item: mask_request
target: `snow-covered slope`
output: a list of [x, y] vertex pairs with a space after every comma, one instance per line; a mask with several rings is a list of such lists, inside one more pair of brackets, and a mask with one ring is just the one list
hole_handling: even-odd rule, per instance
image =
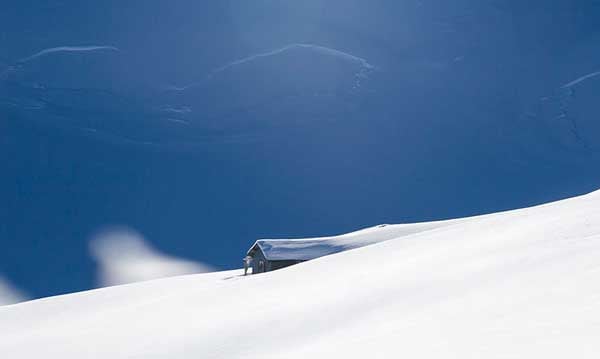
[[325, 358], [349, 357], [358, 358], [598, 358], [600, 350], [600, 191], [589, 195], [531, 208], [459, 220], [429, 224], [383, 227], [384, 231], [400, 230], [396, 239], [314, 260], [274, 272], [246, 277], [235, 271], [185, 276], [114, 287], [33, 301], [0, 308], [0, 352], [7, 358]]

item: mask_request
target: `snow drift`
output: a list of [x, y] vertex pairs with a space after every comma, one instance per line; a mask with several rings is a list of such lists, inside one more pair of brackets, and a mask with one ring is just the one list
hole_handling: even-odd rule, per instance
[[[11, 358], [302, 358], [396, 358], [596, 358], [600, 352], [600, 202], [600, 191], [584, 196], [536, 207], [459, 220], [423, 224], [386, 226], [380, 230], [397, 231], [395, 238], [365, 247], [321, 258], [269, 273], [244, 277], [237, 271], [184, 276], [115, 287], [38, 300], [0, 308], [0, 353]], [[377, 235], [379, 229], [370, 229], [370, 235]]]

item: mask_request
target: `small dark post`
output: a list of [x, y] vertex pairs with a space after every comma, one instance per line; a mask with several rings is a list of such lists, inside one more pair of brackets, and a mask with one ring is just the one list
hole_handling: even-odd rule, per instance
[[250, 265], [252, 258], [253, 257], [247, 256], [243, 258], [244, 268], [244, 276], [248, 275], [247, 274], [248, 269]]

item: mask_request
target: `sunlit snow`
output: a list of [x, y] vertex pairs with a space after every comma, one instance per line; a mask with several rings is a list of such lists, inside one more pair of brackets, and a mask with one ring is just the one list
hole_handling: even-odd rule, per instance
[[[0, 309], [0, 352], [8, 358], [228, 358], [488, 358], [596, 358], [600, 350], [600, 192], [541, 206], [460, 220], [369, 229], [360, 235], [376, 237], [381, 230], [396, 231], [395, 238], [376, 244], [324, 257], [276, 271], [244, 277], [237, 271], [192, 275], [102, 289], [28, 302]], [[349, 241], [358, 232], [337, 238]]]

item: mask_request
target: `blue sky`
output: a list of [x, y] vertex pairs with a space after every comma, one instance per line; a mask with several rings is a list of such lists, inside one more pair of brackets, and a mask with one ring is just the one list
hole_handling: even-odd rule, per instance
[[245, 252], [257, 238], [298, 237], [339, 233], [375, 224], [419, 221], [478, 214], [539, 203], [596, 189], [599, 177], [597, 106], [595, 99], [600, 79], [591, 77], [568, 89], [562, 86], [600, 69], [600, 52], [595, 47], [600, 36], [600, 3], [593, 1], [479, 1], [128, 1], [87, 2], [83, 1], [13, 1], [0, 15], [0, 159], [3, 171], [0, 181], [0, 273], [33, 298], [95, 287], [97, 266], [89, 252], [90, 237], [108, 226], [125, 226], [137, 231], [162, 252], [224, 269], [238, 267]]

